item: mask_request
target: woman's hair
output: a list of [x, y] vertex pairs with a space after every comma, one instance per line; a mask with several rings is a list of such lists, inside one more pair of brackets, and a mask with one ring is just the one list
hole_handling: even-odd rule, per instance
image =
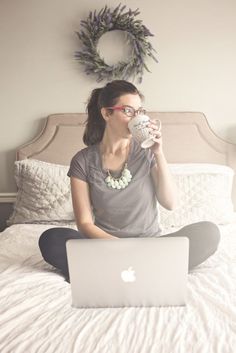
[[92, 145], [98, 143], [102, 140], [106, 124], [106, 123], [101, 113], [101, 108], [106, 107], [111, 107], [115, 105], [120, 96], [127, 94], [138, 94], [142, 100], [143, 96], [138, 90], [133, 84], [127, 81], [123, 80], [115, 80], [106, 84], [104, 87], [95, 89], [92, 92], [90, 97], [88, 101], [87, 108], [88, 117], [86, 121], [86, 126], [85, 131], [83, 137], [83, 141], [87, 146]]

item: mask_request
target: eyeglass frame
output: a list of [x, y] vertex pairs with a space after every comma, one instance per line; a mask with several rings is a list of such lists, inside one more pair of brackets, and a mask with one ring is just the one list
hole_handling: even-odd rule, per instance
[[[143, 108], [138, 108], [136, 111], [132, 106], [126, 105], [122, 105], [124, 106], [119, 106], [107, 107], [104, 108], [108, 109], [122, 111], [123, 111], [124, 114], [129, 117], [135, 117], [137, 115], [143, 115], [141, 114], [145, 115], [146, 114], [146, 110]], [[126, 107], [129, 108], [130, 108], [134, 111], [133, 112], [132, 116], [128, 115], [124, 110]]]

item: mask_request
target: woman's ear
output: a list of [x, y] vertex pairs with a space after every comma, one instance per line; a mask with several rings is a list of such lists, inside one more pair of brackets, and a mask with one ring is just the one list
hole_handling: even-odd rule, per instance
[[107, 109], [103, 107], [102, 109], [101, 107], [101, 114], [102, 116], [106, 122], [109, 120], [110, 115], [108, 111], [108, 109]]

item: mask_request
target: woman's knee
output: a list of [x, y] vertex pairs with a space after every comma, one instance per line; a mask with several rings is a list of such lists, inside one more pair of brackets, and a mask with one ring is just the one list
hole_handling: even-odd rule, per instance
[[50, 247], [50, 246], [58, 236], [57, 228], [50, 228], [52, 229], [48, 229], [42, 233], [39, 239], [39, 246], [41, 250], [45, 248], [46, 246], [46, 248]]
[[50, 255], [51, 251], [54, 251], [55, 247], [64, 247], [65, 245], [66, 240], [70, 239], [71, 238], [78, 238], [82, 235], [79, 232], [73, 229], [64, 227], [55, 227], [57, 228], [52, 228], [48, 229], [42, 233], [39, 239], [39, 247], [44, 258], [47, 258], [49, 254]]
[[203, 227], [204, 235], [205, 238], [208, 243], [210, 249], [211, 248], [213, 252], [214, 251], [217, 249], [220, 241], [220, 231], [218, 227], [215, 223], [208, 221], [203, 221], [205, 222], [201, 222]]
[[48, 229], [41, 234], [38, 244], [39, 244], [39, 247], [44, 258], [45, 259], [47, 259], [48, 255], [50, 252], [52, 248], [53, 248], [57, 238], [58, 238], [58, 234], [57, 229], [53, 228], [49, 229]]

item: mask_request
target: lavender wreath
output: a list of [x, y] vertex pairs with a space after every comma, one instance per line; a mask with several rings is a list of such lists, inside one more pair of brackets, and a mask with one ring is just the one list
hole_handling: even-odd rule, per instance
[[[145, 62], [147, 57], [151, 57], [154, 61], [158, 62], [154, 54], [155, 50], [147, 38], [154, 35], [142, 24], [142, 20], [136, 19], [136, 16], [140, 14], [139, 9], [124, 11], [126, 7], [119, 4], [113, 11], [106, 6], [99, 11], [98, 13], [90, 11], [88, 18], [80, 22], [81, 26], [83, 29], [76, 33], [83, 44], [82, 50], [75, 52], [75, 57], [79, 62], [85, 66], [85, 71], [87, 75], [93, 74], [97, 76], [97, 81], [99, 82], [105, 79], [109, 81], [115, 79], [127, 79], [131, 77], [137, 77], [139, 83], [142, 82], [142, 78], [144, 71], [144, 69], [150, 72]], [[129, 34], [128, 39], [132, 49], [131, 57], [128, 58], [127, 62], [121, 61], [114, 65], [108, 65], [100, 56], [97, 50], [98, 39], [105, 33], [114, 30], [120, 30], [125, 31]]]

